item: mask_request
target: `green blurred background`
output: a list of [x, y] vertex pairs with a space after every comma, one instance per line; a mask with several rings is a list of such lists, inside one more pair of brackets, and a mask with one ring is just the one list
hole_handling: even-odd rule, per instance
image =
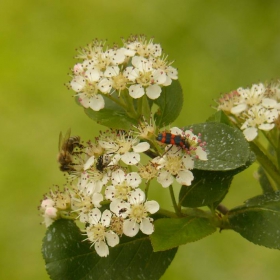
[[[43, 194], [54, 184], [63, 184], [64, 180], [56, 161], [59, 131], [65, 131], [70, 127], [73, 133], [80, 135], [86, 140], [94, 137], [101, 128], [91, 121], [75, 103], [70, 92], [63, 84], [69, 80], [67, 73], [74, 64], [75, 48], [86, 44], [95, 38], [108, 39], [110, 43], [121, 42], [119, 38], [141, 33], [155, 37], [155, 42], [160, 42], [171, 60], [175, 60], [174, 66], [179, 68], [179, 78], [184, 90], [185, 100], [182, 113], [175, 125], [180, 126], [202, 122], [215, 111], [211, 108], [219, 94], [257, 82], [280, 77], [280, 1], [223, 1], [149, 0], [135, 1], [131, 0], [105, 1], [51, 1], [20, 0], [16, 1], [0, 1], [0, 48], [1, 62], [0, 66], [1, 116], [1, 164], [0, 178], [1, 188], [0, 279], [48, 279], [41, 255], [41, 243], [45, 230], [37, 209]], [[222, 231], [197, 242], [182, 246], [173, 262], [162, 279], [217, 280], [221, 279], [258, 280], [263, 279], [278, 280], [280, 273], [279, 261], [280, 255], [278, 251], [254, 245], [234, 232]], [[226, 205], [230, 208], [240, 204], [247, 198], [260, 193], [260, 189], [252, 177], [256, 164], [248, 170], [234, 179], [233, 185], [225, 201]], [[161, 195], [167, 205], [171, 204], [168, 195], [168, 190], [157, 189], [157, 196]]]

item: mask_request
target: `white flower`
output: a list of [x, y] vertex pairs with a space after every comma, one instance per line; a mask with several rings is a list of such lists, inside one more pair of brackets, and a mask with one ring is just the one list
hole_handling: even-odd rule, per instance
[[112, 214], [109, 210], [105, 210], [101, 216], [101, 211], [97, 208], [95, 208], [88, 214], [86, 222], [90, 224], [85, 230], [88, 237], [87, 239], [94, 245], [96, 251], [99, 256], [104, 257], [109, 256], [109, 250], [108, 245], [112, 247], [116, 246], [119, 242], [119, 238], [117, 234], [110, 229], [110, 223]]
[[104, 108], [105, 104], [103, 97], [98, 92], [99, 89], [98, 84], [101, 77], [101, 72], [97, 69], [93, 68], [84, 72], [83, 75], [75, 76], [71, 82], [70, 84], [72, 88], [76, 93], [77, 91], [77, 95], [79, 98], [79, 102], [86, 108], [90, 108], [95, 111], [99, 111], [100, 109]]
[[47, 198], [42, 201], [40, 209], [42, 213], [42, 215], [44, 219], [44, 223], [46, 227], [48, 227], [56, 220], [57, 216], [57, 208], [54, 207], [55, 203], [52, 199]]
[[126, 174], [125, 173], [122, 169], [119, 169], [115, 171], [111, 174], [112, 185], [108, 186], [105, 191], [105, 197], [110, 200], [118, 199], [123, 200], [127, 200], [128, 196], [132, 189], [133, 189], [139, 186], [141, 182], [141, 178], [139, 174], [135, 172], [133, 172]]
[[154, 69], [151, 62], [147, 59], [143, 57], [137, 56], [132, 57], [132, 64], [135, 68], [129, 67], [126, 70], [126, 76], [130, 81], [136, 83], [129, 87], [129, 93], [131, 97], [136, 98], [140, 98], [146, 93], [150, 99], [155, 99], [159, 97], [162, 90], [161, 89], [160, 85], [162, 85], [166, 82], [167, 76], [165, 72], [159, 69]]
[[244, 130], [244, 135], [247, 140], [250, 141], [254, 140], [258, 133], [257, 132], [257, 128], [266, 131], [268, 131], [274, 128], [275, 124], [273, 123], [278, 117], [278, 113], [277, 109], [268, 109], [264, 107], [261, 105], [256, 105], [249, 109], [246, 116], [246, 120], [241, 127], [242, 130]]
[[175, 178], [178, 183], [189, 186], [194, 178], [192, 172], [189, 170], [194, 168], [194, 163], [193, 158], [189, 155], [183, 152], [184, 151], [175, 146], [170, 146], [172, 147], [168, 147], [168, 150], [163, 157], [158, 157], [152, 160], [153, 162], [158, 164], [159, 173], [158, 174], [157, 180], [163, 187], [167, 187], [171, 185]]
[[112, 158], [112, 161], [116, 161], [120, 159], [126, 164], [129, 165], [136, 165], [140, 160], [140, 153], [147, 151], [150, 147], [149, 143], [147, 142], [141, 142], [140, 144], [138, 139], [133, 137], [128, 133], [124, 132], [119, 132], [118, 134], [109, 136], [104, 140], [99, 140], [99, 145], [107, 151], [107, 153], [113, 153], [117, 154]]
[[154, 44], [153, 42], [153, 38], [148, 41], [147, 41], [145, 36], [133, 36], [129, 38], [128, 42], [124, 42], [124, 46], [126, 50], [125, 54], [128, 56], [133, 56], [137, 54], [144, 57], [151, 57], [149, 56], [156, 57], [161, 56], [162, 52], [162, 48], [161, 48], [160, 44]]
[[252, 89], [246, 88], [247, 89], [240, 88], [236, 89], [239, 95], [239, 99], [236, 103], [234, 107], [232, 107], [231, 112], [232, 114], [237, 115], [245, 111], [249, 108], [254, 105], [258, 105], [261, 102], [265, 95], [266, 90], [265, 86], [262, 83], [258, 84], [253, 84], [251, 88]]
[[[139, 228], [144, 234], [150, 235], [154, 230], [153, 219], [149, 217], [149, 213], [152, 214], [156, 213], [159, 209], [159, 204], [155, 201], [145, 201], [145, 194], [141, 189], [136, 189], [131, 192], [127, 203], [119, 202], [119, 205], [114, 205], [112, 211], [118, 216], [122, 216], [126, 218], [123, 223], [123, 233], [128, 236], [133, 237], [139, 232]], [[121, 210], [124, 209], [124, 212]]]

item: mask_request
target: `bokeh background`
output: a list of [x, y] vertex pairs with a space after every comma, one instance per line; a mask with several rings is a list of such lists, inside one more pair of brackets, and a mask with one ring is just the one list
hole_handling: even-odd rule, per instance
[[[160, 42], [171, 60], [175, 60], [174, 64], [179, 70], [179, 76], [184, 92], [185, 100], [182, 112], [175, 124], [180, 127], [189, 124], [202, 122], [215, 111], [211, 107], [218, 95], [245, 85], [280, 77], [280, 1], [251, 1], [145, 0], [137, 1], [133, 0], [101, 1], [90, 0], [70, 1], [51, 1], [19, 0], [17, 1], [0, 1], [0, 90], [1, 94], [0, 111], [1, 132], [0, 143], [0, 196], [1, 218], [0, 243], [0, 278], [25, 280], [36, 279], [48, 279], [41, 254], [41, 243], [45, 230], [37, 209], [43, 194], [54, 184], [63, 184], [64, 180], [56, 161], [59, 131], [65, 131], [71, 126], [73, 134], [81, 135], [84, 140], [95, 137], [102, 127], [92, 122], [74, 102], [72, 94], [63, 84], [69, 81], [68, 71], [74, 64], [75, 48], [85, 45], [95, 38], [108, 39], [110, 43], [121, 42], [119, 37], [127, 37], [131, 34], [144, 34], [155, 37], [155, 42]], [[234, 232], [224, 231], [212, 235], [198, 242], [182, 246], [162, 280], [182, 279], [197, 280], [231, 279], [278, 280], [280, 273], [280, 252], [254, 245]], [[246, 199], [261, 192], [252, 175], [257, 166], [253, 165], [250, 169], [235, 178], [225, 203], [229, 208], [239, 205]], [[168, 191], [161, 189], [163, 200]]]

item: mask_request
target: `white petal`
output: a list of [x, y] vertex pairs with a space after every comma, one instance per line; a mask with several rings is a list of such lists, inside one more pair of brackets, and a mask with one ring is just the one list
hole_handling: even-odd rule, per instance
[[113, 200], [115, 196], [115, 192], [116, 190], [114, 186], [110, 185], [109, 187], [108, 185], [105, 191], [105, 198], [109, 200]]
[[172, 80], [174, 80], [178, 79], [178, 70], [175, 68], [171, 66], [168, 66], [167, 69], [168, 73], [167, 71], [167, 74]]
[[149, 235], [153, 233], [154, 231], [154, 226], [152, 222], [149, 218], [143, 218], [140, 224], [140, 230], [145, 234]]
[[100, 94], [96, 95], [90, 98], [89, 102], [89, 106], [92, 110], [97, 111], [98, 111], [104, 108], [105, 104], [104, 98], [100, 95], [98, 95]]
[[144, 204], [147, 211], [152, 214], [156, 213], [159, 209], [159, 204], [158, 202], [153, 200], [154, 201], [148, 201]]
[[128, 174], [127, 175], [125, 179], [125, 180], [130, 187], [135, 188], [139, 186], [142, 180], [140, 176], [137, 172], [132, 172]]
[[203, 147], [198, 146], [196, 150], [195, 151], [196, 154], [200, 160], [207, 160], [207, 155], [206, 151], [201, 148]]
[[125, 220], [123, 224], [123, 233], [127, 236], [132, 237], [136, 235], [139, 231], [139, 224], [138, 224], [134, 221], [129, 220]]
[[160, 173], [159, 171], [159, 175], [157, 179], [157, 180], [164, 188], [168, 187], [173, 183], [174, 179], [173, 177], [169, 172], [165, 171], [161, 171]]
[[92, 196], [92, 202], [95, 207], [101, 207], [101, 206], [100, 202], [103, 201], [103, 195], [99, 193], [94, 193]]
[[171, 133], [177, 135], [183, 135], [183, 132], [180, 128], [176, 127], [172, 127], [170, 130]]
[[119, 185], [124, 181], [126, 177], [125, 178], [125, 174], [123, 170], [119, 169], [116, 171], [112, 172], [112, 182], [114, 186]]
[[46, 227], [48, 227], [55, 221], [53, 219], [46, 215], [42, 216], [44, 217], [44, 222]]
[[[130, 208], [130, 204], [127, 202], [123, 202], [119, 199], [114, 199], [110, 204], [110, 210], [118, 216], [124, 218], [126, 218], [128, 215]], [[125, 209], [127, 211], [122, 211]]]
[[88, 108], [90, 103], [90, 98], [88, 98], [88, 96], [84, 93], [80, 93], [79, 96], [79, 101], [82, 106], [86, 108]]
[[53, 207], [55, 203], [54, 202], [52, 199], [44, 199], [41, 204], [41, 209], [45, 210], [47, 207]]
[[185, 169], [193, 169], [194, 167], [194, 161], [192, 157], [188, 155], [185, 155], [182, 159], [182, 160], [184, 164]]
[[95, 82], [99, 80], [100, 76], [99, 71], [98, 71], [94, 69], [90, 69], [92, 70], [87, 70], [85, 73], [85, 77], [91, 82]]
[[144, 202], [145, 200], [145, 193], [140, 189], [138, 188], [136, 189], [132, 191], [131, 191], [129, 199], [128, 199], [130, 204], [132, 205], [136, 204], [140, 204]]
[[152, 76], [154, 80], [155, 83], [158, 84], [162, 84], [166, 82], [166, 77], [167, 77], [165, 72], [159, 69], [155, 71], [154, 71]]
[[105, 78], [106, 77], [110, 77], [117, 76], [119, 73], [119, 67], [117, 66], [111, 66], [107, 67], [104, 73]]
[[194, 178], [194, 177], [191, 171], [187, 170], [183, 170], [185, 171], [179, 171], [176, 177], [177, 182], [181, 184], [182, 185], [190, 186], [192, 181]]
[[73, 70], [76, 75], [78, 74], [82, 74], [82, 73], [84, 70], [82, 64], [78, 63], [76, 65], [75, 63]]
[[89, 213], [89, 221], [90, 223], [95, 225], [98, 224], [99, 221], [101, 217], [101, 211], [97, 208], [92, 209]]
[[276, 108], [277, 106], [277, 101], [273, 99], [267, 98], [263, 98], [262, 101], [262, 105], [266, 108]]
[[89, 222], [88, 221], [88, 214], [84, 213], [81, 213], [79, 216], [79, 220], [83, 223]]
[[172, 79], [168, 76], [166, 76], [166, 81], [163, 83], [162, 84], [163, 86], [167, 86], [171, 85], [172, 81]]
[[260, 129], [266, 131], [268, 131], [274, 128], [275, 124], [262, 124], [257, 127]]
[[112, 87], [112, 81], [110, 79], [106, 78], [102, 79], [98, 84], [98, 89], [103, 93], [109, 93], [111, 91]]
[[89, 176], [87, 172], [83, 172], [81, 175], [81, 177], [78, 184], [79, 188], [82, 190], [85, 188], [88, 181]]
[[149, 98], [155, 100], [153, 99], [157, 99], [159, 97], [162, 90], [160, 86], [156, 84], [152, 85], [151, 85], [146, 88], [146, 94]]
[[52, 219], [57, 217], [57, 209], [54, 207], [47, 207], [45, 211], [45, 216], [48, 216], [49, 218], [53, 218]]
[[241, 104], [240, 104], [236, 106], [232, 107], [231, 112], [232, 114], [237, 115], [246, 110], [247, 108], [247, 104], [243, 103]]
[[150, 144], [147, 142], [141, 142], [137, 144], [138, 145], [133, 146], [133, 151], [137, 153], [141, 153], [146, 151], [150, 148]]
[[125, 58], [125, 52], [124, 48], [121, 48], [119, 49], [115, 52], [114, 53], [113, 59], [112, 59], [115, 64], [120, 64], [124, 62]]
[[125, 48], [124, 50], [124, 54], [127, 56], [131, 57], [135, 55], [136, 52], [133, 50]]
[[111, 217], [112, 215], [110, 211], [106, 209], [102, 214], [101, 221], [102, 225], [108, 227], [110, 225]]
[[105, 257], [109, 255], [109, 249], [105, 242], [101, 241], [100, 242], [96, 242], [95, 245], [95, 249], [97, 253], [100, 257]]
[[85, 82], [85, 78], [82, 76], [76, 76], [71, 82], [70, 84], [72, 88], [75, 92], [79, 92], [84, 88]]
[[84, 165], [84, 170], [87, 170], [88, 169], [94, 164], [95, 158], [94, 156], [91, 156], [86, 162]]
[[141, 85], [137, 84], [138, 85], [131, 85], [129, 88], [129, 94], [131, 97], [136, 99], [142, 97], [145, 93], [144, 89]]
[[258, 133], [257, 128], [253, 127], [248, 127], [250, 128], [245, 129], [243, 132], [244, 135], [247, 140], [247, 141], [251, 141], [255, 139], [257, 137]]
[[105, 233], [107, 244], [111, 247], [113, 247], [117, 245], [118, 243], [119, 245], [119, 236], [115, 233], [112, 231], [108, 232]]
[[140, 159], [140, 155], [137, 153], [131, 152], [127, 152], [121, 156], [122, 161], [126, 164], [129, 165], [137, 165], [135, 164], [139, 163]]

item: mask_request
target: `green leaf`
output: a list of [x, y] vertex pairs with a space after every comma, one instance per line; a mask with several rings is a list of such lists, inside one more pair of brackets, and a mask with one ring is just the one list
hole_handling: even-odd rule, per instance
[[233, 178], [235, 175], [249, 167], [255, 159], [253, 152], [249, 154], [251, 155], [246, 163], [242, 166], [236, 169], [227, 171], [207, 171], [194, 169], [192, 172], [194, 176], [191, 186], [182, 186], [179, 195], [179, 200], [182, 206], [194, 208], [204, 206], [209, 206], [214, 210], [218, 205], [224, 198], [228, 192], [230, 186]]
[[131, 118], [128, 116], [126, 111], [120, 106], [105, 96], [103, 96], [105, 100], [105, 108], [99, 111], [94, 111], [90, 108], [85, 108], [84, 110], [87, 115], [93, 120], [100, 124], [110, 128], [121, 129], [129, 129], [131, 128], [131, 124], [133, 124], [137, 125], [137, 121], [135, 119]]
[[194, 208], [208, 205], [212, 205], [216, 202], [220, 202], [224, 198], [227, 193], [231, 183], [233, 176], [233, 172], [213, 172], [209, 171], [193, 170], [194, 178], [190, 186], [182, 186], [179, 195], [179, 200], [182, 206]]
[[264, 193], [270, 192], [274, 192], [274, 189], [269, 180], [264, 170], [261, 166], [259, 166], [258, 171], [258, 179]]
[[176, 120], [180, 113], [183, 105], [183, 95], [181, 86], [178, 80], [173, 80], [171, 85], [166, 87], [163, 87], [162, 90], [160, 97], [158, 99], [154, 100], [154, 103], [159, 106], [158, 110], [155, 114], [154, 116], [156, 125], [160, 128], [166, 126]]
[[220, 171], [233, 170], [243, 166], [246, 166], [248, 162], [253, 160], [251, 151], [248, 143], [245, 139], [241, 131], [221, 123], [208, 122], [210, 123], [205, 123], [193, 125], [186, 129], [192, 129], [195, 135], [201, 133], [201, 139], [203, 142], [206, 141], [206, 148], [208, 160], [206, 161], [199, 160], [195, 161], [195, 169], [205, 170]]
[[280, 249], [280, 191], [275, 192], [271, 192], [252, 198], [245, 202], [245, 205], [240, 206], [229, 211], [228, 214], [228, 219], [230, 228], [241, 234], [245, 238], [250, 241], [256, 244], [264, 246], [269, 248]]
[[155, 252], [162, 251], [177, 247], [181, 245], [199, 240], [215, 232], [217, 228], [212, 224], [208, 218], [200, 217], [188, 217], [180, 218], [165, 218], [156, 220], [154, 224], [155, 226], [155, 230], [151, 237], [151, 241]]
[[228, 117], [224, 112], [220, 110], [221, 111], [218, 111], [207, 119], [207, 122], [213, 122], [222, 123], [228, 125], [232, 125]]
[[163, 252], [153, 252], [149, 238], [145, 235], [140, 235], [134, 238], [123, 237], [120, 244], [112, 249], [110, 246], [110, 253], [108, 257], [102, 258], [97, 255], [94, 249], [89, 248], [90, 244], [84, 240], [86, 236], [82, 236], [80, 230], [73, 221], [63, 220], [58, 220], [51, 225], [47, 230], [46, 234], [43, 241], [42, 251], [46, 264], [46, 269], [52, 280], [86, 280], [93, 279], [106, 280], [112, 279], [116, 280], [129, 279], [159, 279], [164, 273], [176, 254], [177, 248]]

